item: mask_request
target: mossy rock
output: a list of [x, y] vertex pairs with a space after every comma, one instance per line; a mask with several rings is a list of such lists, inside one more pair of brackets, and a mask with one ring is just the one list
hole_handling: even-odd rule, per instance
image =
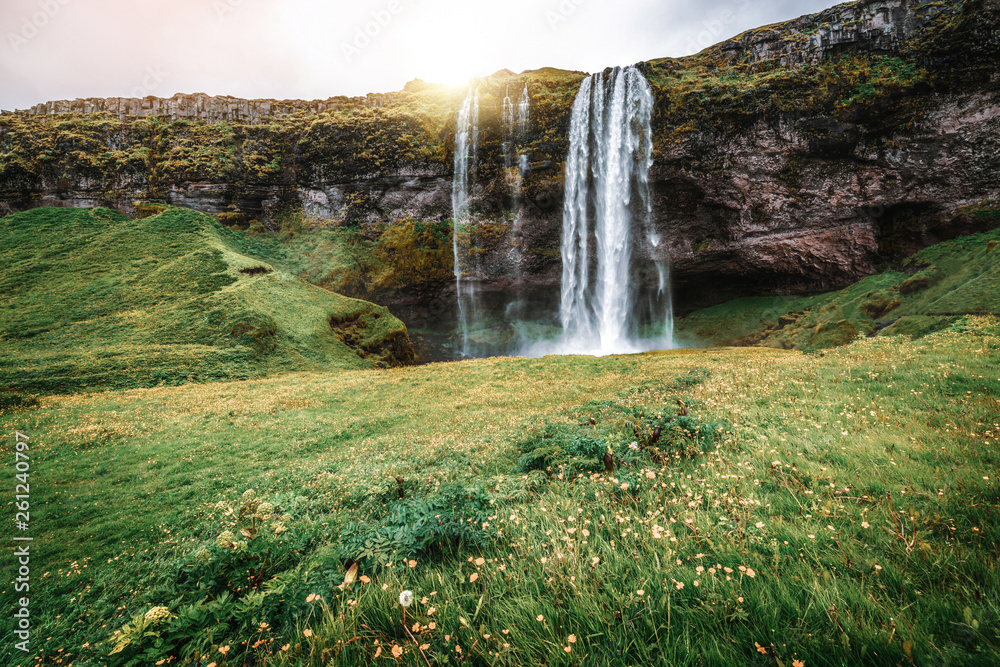
[[932, 282], [930, 276], [925, 272], [921, 272], [909, 278], [899, 285], [899, 290], [900, 294], [906, 296], [926, 289], [931, 286]]
[[856, 339], [860, 333], [858, 327], [851, 321], [844, 319], [836, 322], [817, 325], [806, 347], [816, 349], [830, 348], [848, 344]]

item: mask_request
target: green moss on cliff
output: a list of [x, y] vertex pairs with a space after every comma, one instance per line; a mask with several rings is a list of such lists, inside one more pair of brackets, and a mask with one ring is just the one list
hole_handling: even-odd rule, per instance
[[282, 235], [257, 235], [229, 229], [223, 232], [228, 242], [246, 253], [261, 257], [310, 283], [322, 286], [335, 292], [370, 299], [382, 300], [403, 293], [421, 292], [453, 280], [452, 222], [422, 221], [410, 217], [391, 223], [380, 223], [363, 228], [305, 216], [300, 212], [292, 212], [285, 220], [286, 232]]

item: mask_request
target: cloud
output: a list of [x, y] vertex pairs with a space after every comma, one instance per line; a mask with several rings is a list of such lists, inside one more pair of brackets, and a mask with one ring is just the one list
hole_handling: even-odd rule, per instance
[[[23, 107], [46, 100], [82, 97], [128, 96], [154, 82], [149, 94], [167, 97], [178, 91], [266, 98], [320, 98], [399, 89], [410, 78], [456, 83], [506, 68], [516, 71], [550, 66], [586, 71], [660, 57], [685, 55], [704, 45], [706, 35], [715, 43], [745, 30], [825, 8], [830, 1], [740, 0], [508, 0], [502, 3], [476, 3], [465, 0], [337, 0], [321, 3], [299, 0], [4, 0], [0, 13], [0, 71], [4, 71], [0, 108]], [[151, 70], [167, 76], [150, 77]]]

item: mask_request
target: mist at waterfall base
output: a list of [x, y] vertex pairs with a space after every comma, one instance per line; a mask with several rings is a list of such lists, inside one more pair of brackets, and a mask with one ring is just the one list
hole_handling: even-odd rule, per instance
[[[459, 240], [475, 222], [470, 219], [470, 188], [475, 177], [479, 92], [470, 90], [457, 118], [453, 189], [454, 241], [458, 330], [455, 358], [509, 355], [536, 357], [551, 354], [607, 355], [635, 353], [679, 347], [673, 337], [673, 315], [669, 265], [664, 258], [662, 240], [653, 226], [648, 174], [652, 161], [651, 117], [653, 105], [652, 90], [638, 68], [626, 66], [583, 79], [572, 109], [569, 152], [566, 159], [561, 249], [562, 277], [559, 289], [535, 289], [528, 292], [501, 291], [480, 287], [475, 280], [475, 259], [464, 255]], [[515, 203], [511, 212], [513, 234], [519, 232], [521, 221], [517, 205], [522, 181], [528, 172], [529, 159], [521, 142], [528, 130], [529, 98], [526, 87], [516, 108], [508, 90], [504, 96], [502, 112], [504, 162]]]

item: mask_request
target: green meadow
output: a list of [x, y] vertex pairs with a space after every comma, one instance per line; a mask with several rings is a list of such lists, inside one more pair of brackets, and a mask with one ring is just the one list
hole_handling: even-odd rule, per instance
[[[16, 562], [9, 548], [2, 562], [2, 665], [525, 665], [996, 665], [1000, 660], [1000, 329], [995, 300], [995, 231], [930, 248], [901, 269], [791, 308], [768, 299], [727, 304], [686, 319], [691, 328], [727, 309], [740, 337], [755, 333], [759, 346], [701, 348], [616, 357], [499, 358], [403, 367], [357, 343], [364, 334], [385, 340], [406, 329], [381, 308], [330, 293], [246, 252], [252, 241], [202, 216], [173, 208], [139, 221], [105, 211], [41, 211], [4, 218], [2, 429], [9, 521], [15, 516], [15, 431], [29, 436], [30, 518], [30, 548], [30, 648], [14, 648]], [[815, 336], [852, 321], [857, 334], [819, 346]], [[239, 325], [274, 327], [264, 349]], [[939, 317], [931, 327], [904, 329], [905, 317]]]

